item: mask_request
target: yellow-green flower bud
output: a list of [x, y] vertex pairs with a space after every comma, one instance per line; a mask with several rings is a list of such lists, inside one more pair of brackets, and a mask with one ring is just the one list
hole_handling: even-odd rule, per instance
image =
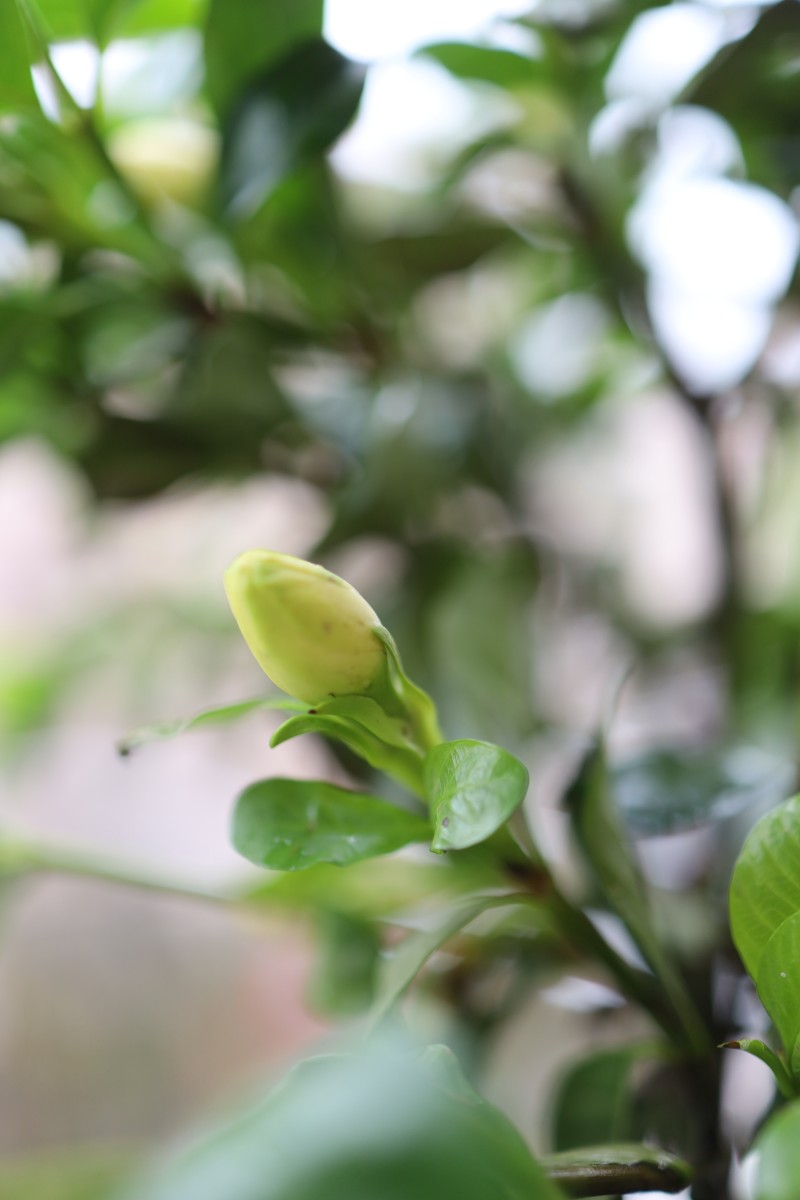
[[255, 550], [242, 553], [225, 572], [225, 586], [230, 606], [244, 638], [262, 669], [281, 690], [302, 701], [313, 705], [331, 697], [365, 693], [385, 668], [386, 649], [374, 632], [381, 627], [377, 615], [358, 592], [344, 580], [321, 567], [291, 556], [266, 550]]

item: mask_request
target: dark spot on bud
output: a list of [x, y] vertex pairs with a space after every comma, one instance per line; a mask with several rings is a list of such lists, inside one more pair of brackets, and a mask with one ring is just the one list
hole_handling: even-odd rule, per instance
[[317, 715], [318, 710], [316, 708], [312, 708], [308, 710], [308, 714], [311, 715]]
[[449, 818], [445, 817], [442, 821], [442, 826], [445, 827], [449, 826]]

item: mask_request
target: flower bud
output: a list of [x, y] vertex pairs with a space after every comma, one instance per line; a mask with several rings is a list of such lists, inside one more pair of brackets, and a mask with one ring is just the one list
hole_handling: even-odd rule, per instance
[[225, 572], [225, 586], [229, 603], [244, 638], [262, 669], [281, 690], [306, 703], [315, 704], [329, 697], [364, 693], [377, 679], [385, 666], [386, 650], [374, 631], [381, 627], [376, 613], [350, 584], [321, 567], [291, 556], [266, 550], [253, 550], [241, 554]]

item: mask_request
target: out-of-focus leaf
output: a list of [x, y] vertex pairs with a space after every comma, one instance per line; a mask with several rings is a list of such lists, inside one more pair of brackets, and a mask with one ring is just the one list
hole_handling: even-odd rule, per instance
[[112, 1149], [80, 1147], [64, 1151], [39, 1153], [36, 1157], [8, 1157], [0, 1159], [0, 1200], [109, 1200], [119, 1194], [119, 1185], [130, 1175], [134, 1159], [132, 1154], [122, 1151], [115, 1153]]
[[566, 799], [577, 840], [586, 860], [610, 906], [622, 920], [645, 958], [663, 985], [682, 1025], [685, 1036], [695, 1051], [709, 1052], [708, 1034], [684, 983], [653, 925], [646, 887], [633, 855], [611, 794], [610, 779], [603, 745], [598, 745], [588, 752], [578, 773], [568, 791]]
[[225, 128], [221, 169], [222, 189], [231, 214], [239, 218], [249, 216], [259, 208], [285, 176], [304, 161], [318, 158], [340, 135], [353, 118], [359, 103], [364, 80], [364, 69], [345, 58], [320, 38], [292, 48], [287, 55], [250, 82], [235, 104]]
[[670, 1193], [684, 1191], [692, 1181], [692, 1170], [688, 1163], [675, 1155], [644, 1145], [621, 1144], [591, 1147], [581, 1150], [572, 1150], [546, 1157], [541, 1161], [548, 1174], [568, 1195], [576, 1197], [596, 1197], [619, 1193], [655, 1191]]
[[443, 743], [430, 750], [425, 760], [425, 785], [435, 827], [432, 850], [440, 851], [464, 849], [486, 840], [508, 819], [524, 800], [529, 780], [528, 770], [517, 758], [500, 747], [471, 739]]
[[800, 1177], [800, 1101], [795, 1101], [773, 1115], [761, 1131], [755, 1143], [754, 1200], [796, 1200], [798, 1181]]
[[508, 1120], [458, 1081], [455, 1067], [443, 1070], [440, 1062], [376, 1048], [368, 1055], [326, 1057], [299, 1064], [274, 1093], [143, 1181], [127, 1200], [301, 1200], [345, 1197], [349, 1200], [438, 1200], [455, 1195], [463, 1200], [557, 1200], [561, 1193], [546, 1177]]
[[627, 1141], [635, 1135], [631, 1074], [635, 1064], [664, 1050], [655, 1043], [641, 1043], [633, 1045], [601, 1050], [576, 1063], [561, 1080], [553, 1105], [553, 1145], [558, 1152], [580, 1147]]
[[39, 110], [36, 98], [30, 68], [32, 49], [17, 0], [4, 0], [0, 7], [0, 111]]
[[119, 5], [118, 0], [88, 0], [97, 15], [104, 18], [101, 28], [106, 39], [112, 32], [118, 37], [136, 37], [195, 26], [204, 18], [209, 0], [134, 0], [130, 3]]
[[205, 27], [205, 45], [208, 92], [218, 111], [225, 114], [247, 84], [256, 76], [284, 57], [299, 42], [319, 36], [322, 28], [323, 0], [270, 0], [269, 4], [253, 4], [251, 0], [211, 0]]
[[374, 997], [380, 948], [380, 940], [373, 922], [347, 914], [331, 910], [320, 912], [315, 923], [316, 943], [316, 954], [313, 972], [308, 987], [308, 998], [311, 1005], [326, 1014], [341, 1016], [360, 1012], [369, 1007]]
[[117, 747], [119, 755], [126, 756], [139, 746], [152, 741], [166, 739], [207, 725], [224, 724], [237, 720], [253, 712], [262, 710], [303, 711], [304, 706], [288, 697], [270, 697], [251, 700], [206, 710], [190, 717], [141, 726], [118, 742]]
[[457, 78], [478, 80], [496, 85], [503, 88], [512, 88], [531, 83], [537, 76], [537, 65], [535, 61], [513, 51], [476, 45], [465, 42], [435, 43], [424, 47], [418, 53], [437, 62]]
[[428, 840], [430, 828], [423, 818], [372, 796], [316, 781], [271, 778], [251, 785], [239, 795], [233, 817], [232, 839], [235, 850], [257, 865], [278, 870], [299, 870], [324, 862], [344, 866], [365, 858], [389, 853], [411, 842]]
[[521, 905], [530, 908], [536, 922], [541, 921], [541, 908], [529, 897], [521, 895], [482, 895], [464, 900], [450, 911], [442, 922], [433, 928], [409, 934], [398, 949], [388, 956], [381, 971], [371, 1022], [373, 1026], [379, 1025], [411, 984], [430, 957], [457, 933], [487, 910], [508, 905]]
[[766, 808], [785, 798], [795, 785], [796, 771], [792, 764], [749, 746], [739, 746], [716, 753], [696, 754], [658, 750], [611, 768], [611, 782], [615, 800], [627, 827], [636, 836], [644, 837], [671, 832], [730, 817], [747, 808]]
[[752, 978], [757, 982], [759, 978], [761, 958], [769, 940], [784, 921], [800, 911], [800, 797], [796, 796], [762, 817], [748, 835], [735, 866], [730, 887], [730, 916], [733, 939], [744, 964]]

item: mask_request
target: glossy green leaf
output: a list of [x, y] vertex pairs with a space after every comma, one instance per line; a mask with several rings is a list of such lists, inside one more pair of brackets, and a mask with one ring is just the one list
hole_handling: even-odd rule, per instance
[[730, 916], [733, 939], [744, 964], [753, 979], [758, 982], [761, 958], [768, 941], [785, 920], [800, 910], [800, 797], [795, 797], [763, 816], [750, 832], [736, 862], [730, 887]]
[[795, 769], [790, 762], [765, 753], [756, 747], [741, 745], [715, 752], [699, 753], [659, 750], [611, 767], [611, 779], [614, 798], [627, 827], [634, 835], [644, 837], [668, 833], [731, 817], [748, 808], [763, 810], [783, 800], [794, 789]]
[[573, 1150], [545, 1157], [541, 1162], [550, 1177], [570, 1195], [576, 1197], [594, 1197], [629, 1192], [657, 1191], [670, 1193], [682, 1191], [691, 1184], [692, 1172], [689, 1164], [677, 1156], [645, 1145], [623, 1144], [591, 1147], [582, 1150]]
[[233, 817], [232, 839], [235, 850], [257, 865], [276, 870], [300, 870], [318, 863], [330, 863], [343, 867], [364, 858], [390, 853], [411, 842], [427, 840], [430, 830], [424, 819], [372, 796], [322, 782], [272, 778], [251, 785], [239, 795]]
[[364, 80], [364, 70], [340, 54], [318, 37], [294, 47], [279, 61], [254, 78], [236, 101], [224, 130], [221, 172], [223, 193], [231, 214], [238, 218], [251, 216], [272, 193], [285, 176], [303, 163], [320, 157], [341, 134], [353, 118], [359, 103]]
[[442, 1200], [446, 1197], [473, 1200], [557, 1200], [562, 1194], [541, 1170], [508, 1120], [456, 1079], [453, 1067], [443, 1071], [441, 1062], [373, 1046], [369, 1054], [329, 1056], [304, 1062], [294, 1069], [278, 1089], [144, 1179], [126, 1200], [315, 1200], [377, 1200]]
[[38, 109], [30, 68], [31, 56], [33, 52], [18, 0], [4, 0], [0, 5], [0, 112], [30, 109]]
[[510, 50], [475, 45], [467, 42], [448, 42], [428, 45], [417, 51], [420, 55], [434, 60], [457, 78], [482, 81], [506, 88], [513, 88], [534, 82], [538, 73], [537, 62]]
[[755, 1157], [754, 1184], [752, 1194], [755, 1200], [797, 1200], [800, 1171], [800, 1101], [794, 1101], [772, 1116], [760, 1133], [754, 1145]]
[[320, 36], [322, 26], [323, 0], [273, 0], [268, 4], [253, 4], [251, 0], [211, 0], [205, 26], [205, 44], [208, 91], [218, 111], [225, 114], [244, 88], [256, 76], [280, 60], [295, 46], [304, 40]]
[[800, 1034], [800, 912], [797, 912], [782, 923], [771, 936], [760, 958], [756, 982], [759, 996], [781, 1038], [792, 1074], [797, 1074], [800, 1067], [800, 1057], [798, 1053], [798, 1038]]
[[240, 702], [206, 710], [191, 717], [150, 724], [138, 728], [117, 743], [117, 750], [120, 755], [126, 756], [139, 746], [152, 741], [167, 739], [207, 725], [226, 724], [257, 711], [290, 710], [304, 711], [306, 707], [287, 697], [270, 697]]
[[517, 758], [503, 749], [490, 743], [468, 740], [441, 743], [428, 752], [425, 762], [425, 786], [435, 827], [432, 849], [439, 851], [463, 849], [486, 840], [508, 819], [524, 800], [529, 781], [528, 770]]
[[540, 924], [543, 920], [542, 912], [531, 898], [519, 895], [483, 895], [466, 899], [454, 907], [439, 924], [432, 928], [409, 934], [399, 947], [388, 955], [381, 971], [375, 1003], [371, 1016], [371, 1023], [374, 1028], [384, 1019], [414, 980], [429, 958], [457, 933], [487, 910], [508, 905], [521, 905], [531, 907], [533, 924]]

